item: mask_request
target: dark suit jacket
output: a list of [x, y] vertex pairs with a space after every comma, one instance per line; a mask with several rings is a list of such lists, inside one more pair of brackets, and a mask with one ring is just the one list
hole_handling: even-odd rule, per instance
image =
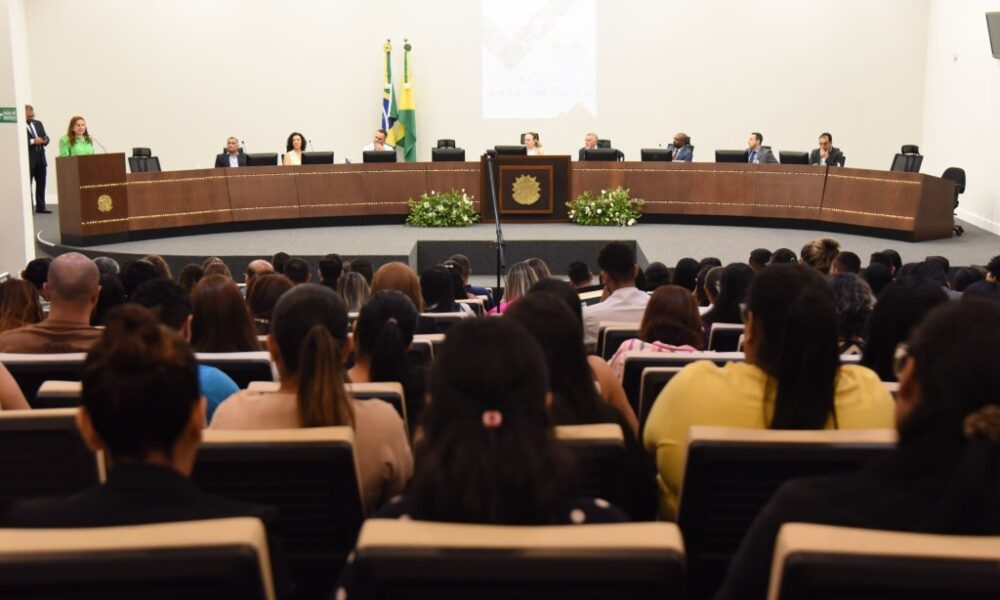
[[280, 543], [273, 535], [278, 509], [235, 501], [203, 493], [192, 481], [172, 468], [147, 464], [120, 464], [111, 471], [106, 484], [65, 497], [45, 498], [18, 501], [12, 505], [3, 520], [3, 526], [33, 528], [106, 527], [249, 516], [261, 519], [268, 531], [268, 542], [276, 593], [280, 596], [287, 596], [292, 591]]
[[[230, 165], [228, 153], [224, 153], [217, 155], [215, 163], [215, 168], [222, 168], [231, 166]], [[239, 167], [246, 167], [246, 155], [242, 152], [238, 152], [237, 157]]]
[[[844, 155], [840, 149], [833, 146], [828, 154], [827, 163], [828, 166], [843, 166]], [[818, 148], [813, 150], [810, 155], [810, 164], [815, 165], [820, 165], [820, 151]]]
[[30, 130], [25, 125], [29, 156], [29, 166], [33, 171], [38, 165], [47, 166], [47, 161], [45, 152], [45, 148], [49, 142], [44, 126], [39, 120], [33, 120], [31, 123], [35, 129], [36, 133], [39, 137], [45, 138], [45, 143], [41, 145], [32, 144], [32, 138]]
[[[757, 163], [762, 164], [773, 164], [778, 163], [778, 161], [770, 148], [760, 147], [757, 151]], [[749, 157], [750, 150], [748, 148], [747, 152]]]

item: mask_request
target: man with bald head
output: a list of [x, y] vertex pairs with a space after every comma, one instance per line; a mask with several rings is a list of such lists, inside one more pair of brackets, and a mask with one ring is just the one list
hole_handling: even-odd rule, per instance
[[90, 325], [91, 314], [97, 302], [100, 290], [98, 269], [92, 260], [78, 253], [67, 253], [55, 258], [49, 267], [46, 282], [43, 286], [43, 293], [50, 299], [50, 309], [48, 317], [40, 323], [24, 326], [0, 334], [0, 352], [40, 354], [78, 352], [86, 352], [101, 337], [101, 330]]

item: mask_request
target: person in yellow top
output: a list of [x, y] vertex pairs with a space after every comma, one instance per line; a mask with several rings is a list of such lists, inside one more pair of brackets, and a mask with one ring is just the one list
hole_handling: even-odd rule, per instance
[[876, 374], [865, 367], [840, 364], [836, 307], [829, 283], [813, 268], [792, 264], [770, 266], [756, 275], [747, 293], [745, 324], [745, 362], [718, 366], [708, 361], [699, 361], [684, 368], [666, 386], [653, 404], [644, 431], [644, 446], [656, 455], [661, 495], [661, 511], [668, 517], [676, 517], [686, 461], [688, 428], [695, 425], [764, 429], [825, 429], [892, 428], [894, 424], [894, 401]]
[[91, 155], [95, 153], [94, 146], [85, 121], [82, 116], [75, 116], [71, 118], [67, 131], [68, 133], [59, 140], [59, 156], [72, 156]]

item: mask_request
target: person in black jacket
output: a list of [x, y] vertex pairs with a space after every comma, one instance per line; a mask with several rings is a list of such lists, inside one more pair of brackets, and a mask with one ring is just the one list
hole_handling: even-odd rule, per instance
[[30, 105], [25, 105], [30, 176], [35, 181], [35, 213], [52, 213], [46, 208], [45, 199], [45, 194], [47, 171], [47, 163], [45, 148], [50, 141], [41, 122], [35, 119], [34, 108]]
[[226, 152], [217, 155], [214, 166], [217, 168], [234, 167], [247, 167], [246, 156], [239, 144], [239, 140], [235, 137], [228, 137], [226, 145]]
[[110, 470], [105, 484], [69, 496], [16, 501], [7, 511], [4, 527], [50, 528], [118, 526], [248, 516], [260, 518], [269, 532], [269, 547], [276, 591], [280, 597], [292, 593], [280, 546], [271, 533], [277, 518], [277, 509], [230, 500], [201, 492], [189, 478], [205, 424], [206, 402], [199, 392], [198, 366], [192, 349], [178, 333], [160, 324], [152, 311], [131, 303], [111, 311], [104, 334], [87, 355], [82, 378], [82, 406], [77, 415], [77, 424], [86, 443], [93, 451], [104, 450]]
[[819, 147], [811, 151], [810, 158], [810, 164], [814, 165], [833, 166], [844, 166], [844, 154], [840, 149], [832, 146], [832, 134], [825, 132], [819, 136]]

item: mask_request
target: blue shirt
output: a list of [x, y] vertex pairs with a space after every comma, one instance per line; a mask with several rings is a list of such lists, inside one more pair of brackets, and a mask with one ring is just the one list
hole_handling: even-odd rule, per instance
[[238, 387], [230, 377], [216, 367], [198, 364], [199, 376], [199, 385], [201, 393], [207, 400], [207, 407], [206, 422], [210, 423], [216, 409], [229, 396], [239, 391]]

